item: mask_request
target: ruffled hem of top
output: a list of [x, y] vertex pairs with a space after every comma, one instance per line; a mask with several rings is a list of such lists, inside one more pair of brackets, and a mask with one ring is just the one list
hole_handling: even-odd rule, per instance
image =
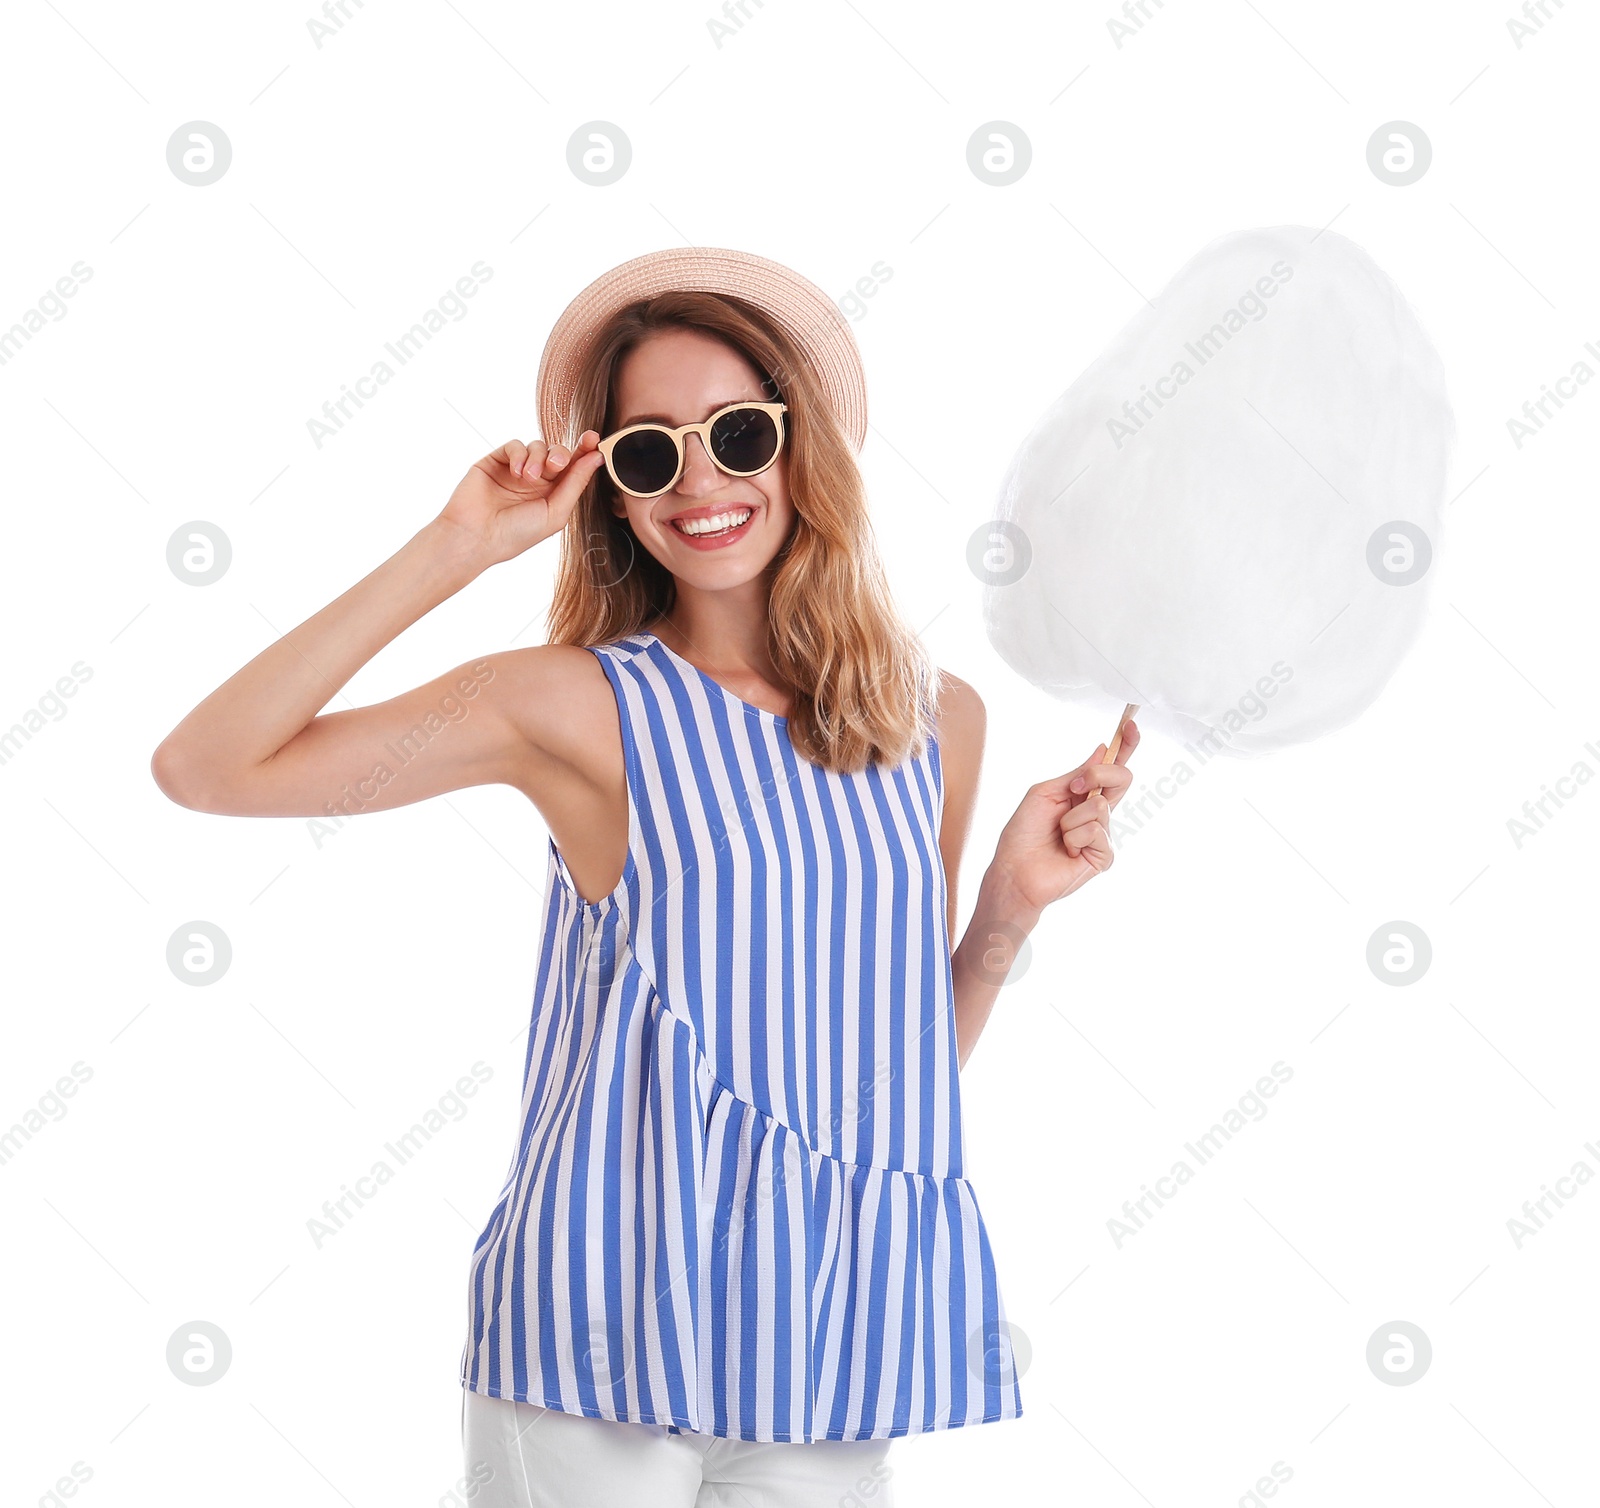
[[796, 1131], [714, 1079], [706, 1108], [702, 1173], [701, 1316], [740, 1324], [766, 1340], [752, 1375], [744, 1375], [749, 1348], [733, 1343], [702, 1345], [711, 1416], [687, 1427], [740, 1435], [740, 1420], [723, 1399], [740, 1398], [754, 1430], [741, 1438], [782, 1440], [886, 1438], [1020, 1416], [1021, 1404], [989, 1239], [972, 1185], [964, 1178], [851, 1163], [817, 1151]]
[[[603, 1170], [561, 1137], [522, 1188], [523, 1220], [497, 1223], [480, 1246], [473, 1337], [463, 1358], [462, 1383], [471, 1391], [591, 1417], [761, 1442], [892, 1438], [1021, 1416], [1021, 1398], [989, 1239], [972, 1185], [963, 1178], [851, 1163], [828, 1155], [713, 1076], [691, 1026], [646, 988], [623, 1031], [630, 1038], [628, 1084], [612, 1107]], [[585, 1240], [527, 1212], [564, 1209], [577, 1186], [586, 1189], [582, 1230], [604, 1234]]]

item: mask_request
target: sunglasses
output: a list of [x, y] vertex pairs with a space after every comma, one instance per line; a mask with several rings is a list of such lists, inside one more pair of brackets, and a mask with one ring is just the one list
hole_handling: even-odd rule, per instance
[[709, 456], [721, 471], [739, 477], [755, 476], [772, 466], [783, 444], [785, 403], [744, 401], [728, 405], [701, 422], [674, 428], [650, 422], [628, 426], [598, 442], [610, 479], [626, 494], [642, 499], [656, 497], [672, 488], [682, 475], [686, 460], [685, 435], [698, 434]]

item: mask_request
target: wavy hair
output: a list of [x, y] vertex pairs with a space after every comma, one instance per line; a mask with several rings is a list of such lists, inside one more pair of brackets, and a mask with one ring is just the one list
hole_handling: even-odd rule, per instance
[[[768, 645], [773, 663], [792, 692], [787, 729], [796, 749], [819, 767], [853, 773], [875, 762], [890, 766], [923, 751], [937, 705], [937, 676], [924, 648], [896, 611], [868, 516], [864, 483], [846, 437], [813, 369], [787, 334], [757, 307], [730, 296], [676, 290], [622, 308], [595, 333], [580, 372], [565, 434], [544, 438], [571, 447], [586, 428], [608, 435], [615, 426], [614, 381], [624, 357], [645, 339], [664, 330], [689, 327], [721, 341], [747, 359], [760, 375], [765, 398], [786, 403], [787, 486], [796, 517], [791, 533], [769, 568]], [[626, 638], [668, 611], [676, 600], [676, 579], [637, 540], [628, 521], [611, 511], [616, 489], [602, 466], [585, 488], [564, 531], [548, 625], [550, 642], [586, 647]]]

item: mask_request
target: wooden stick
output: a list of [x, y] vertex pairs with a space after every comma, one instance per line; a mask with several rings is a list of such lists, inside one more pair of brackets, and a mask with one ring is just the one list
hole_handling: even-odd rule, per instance
[[[1138, 704], [1126, 704], [1120, 717], [1112, 739], [1100, 763], [1107, 764], [1115, 762], [1123, 737], [1125, 725], [1138, 710]], [[1097, 786], [1085, 794], [1090, 795], [1098, 793], [1101, 788]]]

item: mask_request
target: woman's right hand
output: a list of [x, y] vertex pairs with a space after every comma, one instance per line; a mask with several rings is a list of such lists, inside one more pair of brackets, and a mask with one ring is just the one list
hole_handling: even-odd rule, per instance
[[587, 482], [603, 462], [598, 449], [599, 435], [586, 429], [573, 452], [537, 440], [528, 445], [514, 439], [474, 464], [457, 486], [438, 520], [463, 532], [471, 551], [485, 566], [507, 561], [563, 529]]

